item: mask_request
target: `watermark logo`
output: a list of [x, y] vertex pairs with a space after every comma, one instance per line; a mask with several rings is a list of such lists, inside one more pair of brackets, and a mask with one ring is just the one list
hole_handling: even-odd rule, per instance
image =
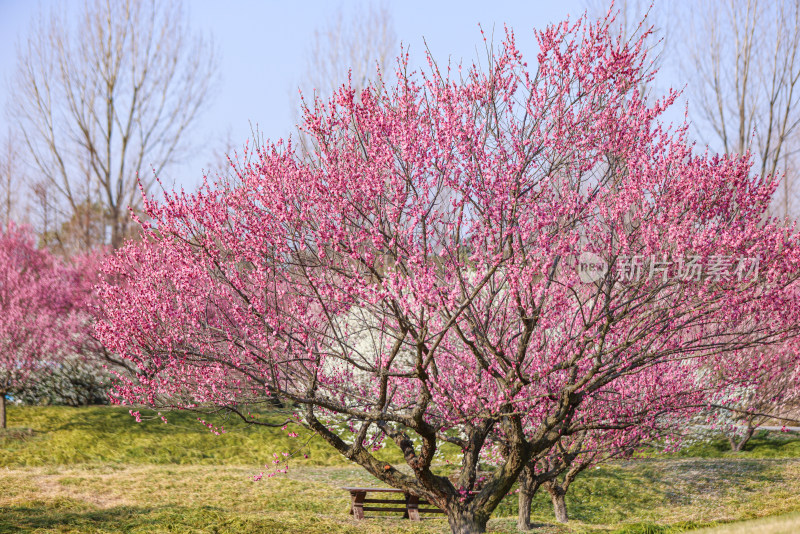
[[607, 262], [597, 255], [588, 251], [582, 253], [578, 259], [578, 274], [581, 281], [585, 283], [591, 283], [601, 279], [608, 273], [608, 266]]
[[[614, 263], [614, 273], [620, 282], [629, 282], [657, 280], [663, 283], [669, 279], [684, 281], [720, 282], [734, 279], [740, 281], [758, 279], [760, 257], [714, 255], [704, 258], [697, 255], [681, 258], [635, 255], [633, 256], [618, 256]], [[609, 271], [608, 262], [592, 252], [583, 252], [578, 259], [578, 276], [583, 283], [592, 283], [606, 276]]]

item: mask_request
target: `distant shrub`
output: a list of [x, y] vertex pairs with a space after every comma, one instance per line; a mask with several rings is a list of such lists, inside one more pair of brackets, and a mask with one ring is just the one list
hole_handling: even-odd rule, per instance
[[110, 385], [110, 375], [99, 366], [78, 357], [72, 357], [37, 370], [31, 378], [27, 387], [13, 395], [14, 402], [29, 405], [54, 405], [81, 406], [103, 404], [108, 404], [109, 400], [107, 392]]

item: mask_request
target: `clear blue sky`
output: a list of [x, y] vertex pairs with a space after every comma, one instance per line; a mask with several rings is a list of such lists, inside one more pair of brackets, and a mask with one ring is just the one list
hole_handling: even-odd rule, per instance
[[[214, 149], [221, 149], [228, 136], [235, 146], [241, 146], [250, 135], [250, 122], [257, 124], [266, 138], [275, 139], [287, 136], [293, 124], [290, 97], [305, 71], [305, 62], [314, 30], [323, 27], [338, 10], [351, 10], [361, 5], [356, 2], [306, 1], [302, 2], [238, 0], [227, 1], [195, 0], [185, 2], [196, 30], [212, 33], [220, 54], [222, 84], [216, 98], [204, 113], [194, 136], [203, 145], [188, 162], [173, 169], [165, 179], [191, 188], [199, 181], [202, 168], [212, 161]], [[583, 0], [562, 0], [557, 2], [540, 0], [522, 1], [490, 0], [475, 1], [389, 0], [388, 6], [393, 16], [398, 39], [411, 46], [412, 56], [420, 58], [424, 50], [423, 35], [437, 59], [450, 57], [469, 61], [476, 57], [476, 47], [480, 42], [479, 23], [488, 30], [502, 31], [504, 22], [514, 28], [520, 48], [533, 61], [535, 50], [531, 29], [581, 14], [585, 8]], [[0, 0], [0, 103], [0, 109], [5, 110], [8, 90], [7, 79], [14, 74], [16, 67], [16, 44], [26, 39], [30, 25], [41, 9], [60, 4], [54, 0]], [[0, 116], [0, 137], [9, 129], [8, 121], [3, 112]], [[66, 4], [72, 10], [80, 9], [82, 2], [74, 0]]]

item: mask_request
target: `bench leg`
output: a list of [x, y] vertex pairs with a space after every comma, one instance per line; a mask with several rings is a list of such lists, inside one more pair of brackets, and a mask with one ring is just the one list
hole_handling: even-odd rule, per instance
[[352, 492], [351, 495], [352, 500], [351, 503], [351, 513], [355, 518], [356, 520], [360, 520], [364, 519], [363, 503], [366, 496], [366, 492]]
[[407, 510], [408, 518], [413, 521], [420, 521], [419, 508], [418, 509], [419, 502], [419, 498], [416, 496], [408, 494], [406, 498], [407, 504]]

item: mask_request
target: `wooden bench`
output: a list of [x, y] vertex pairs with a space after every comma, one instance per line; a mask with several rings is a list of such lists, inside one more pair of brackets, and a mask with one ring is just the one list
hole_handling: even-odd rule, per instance
[[[431, 505], [425, 500], [399, 489], [391, 488], [363, 488], [345, 487], [341, 488], [350, 492], [351, 498], [350, 514], [354, 516], [356, 520], [364, 519], [364, 511], [397, 512], [403, 512], [403, 517], [415, 521], [420, 521], [420, 513], [444, 513], [444, 511]], [[398, 493], [403, 494], [403, 499], [367, 498], [369, 493]], [[365, 506], [365, 504], [380, 505], [384, 506]], [[432, 506], [420, 509], [420, 505]], [[401, 506], [387, 506], [385, 505], [403, 505]]]

